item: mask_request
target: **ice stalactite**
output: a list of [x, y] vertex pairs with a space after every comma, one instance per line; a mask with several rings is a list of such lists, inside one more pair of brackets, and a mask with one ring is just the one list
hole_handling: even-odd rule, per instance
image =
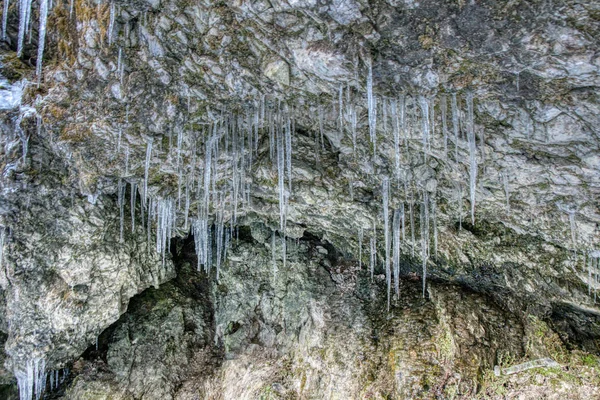
[[8, 14], [9, 6], [9, 0], [4, 0], [3, 5], [2, 27], [2, 35], [1, 37], [2, 41], [6, 41], [7, 35], [6, 37], [7, 27]]
[[3, 226], [0, 226], [0, 269], [2, 268], [4, 257], [4, 246], [6, 241], [7, 233], [7, 228]]
[[447, 114], [447, 100], [446, 95], [442, 95], [440, 99], [440, 103], [441, 119], [442, 124], [443, 146], [443, 159], [446, 160], [448, 151], [448, 137]]
[[45, 43], [45, 39], [47, 30], [48, 6], [48, 0], [40, 0], [40, 9], [39, 22], [38, 35], [39, 33], [36, 65], [36, 73], [38, 81], [38, 87], [41, 81], [43, 59]]
[[225, 224], [224, 217], [225, 202], [224, 198], [223, 193], [219, 193], [218, 203], [218, 207], [216, 219], [216, 280], [219, 280], [220, 269], [222, 262], [222, 258], [224, 254], [224, 236], [225, 232], [224, 230]]
[[344, 124], [343, 109], [344, 111], [343, 104], [343, 85], [340, 84], [339, 88], [338, 99], [338, 110], [339, 114], [338, 117], [339, 131], [341, 136], [343, 136], [344, 130]]
[[430, 143], [430, 135], [429, 130], [430, 126], [429, 119], [429, 103], [427, 99], [423, 96], [419, 96], [419, 104], [421, 111], [421, 118], [422, 128], [421, 126], [422, 134], [422, 146], [423, 156], [426, 161], [427, 159], [427, 154], [429, 149]]
[[285, 270], [286, 256], [286, 244], [285, 240], [286, 224], [287, 197], [285, 190], [285, 155], [284, 151], [285, 145], [284, 133], [280, 125], [277, 130], [276, 140], [277, 142], [277, 164], [278, 186], [279, 202], [280, 232], [282, 240], [283, 266]]
[[399, 282], [400, 260], [400, 243], [401, 239], [400, 235], [401, 223], [401, 209], [395, 209], [393, 217], [393, 257], [393, 268], [394, 286], [395, 292], [398, 297], [399, 293]]
[[286, 116], [286, 120], [284, 128], [285, 132], [285, 153], [286, 165], [288, 184], [288, 192], [289, 190], [288, 197], [292, 192], [292, 132], [291, 121], [288, 114], [288, 116]]
[[372, 230], [372, 235], [370, 239], [370, 270], [371, 282], [373, 279], [375, 266], [376, 266], [377, 259], [376, 248], [376, 223], [377, 222], [373, 221]]
[[20, 57], [23, 55], [25, 36], [30, 24], [31, 14], [31, 10], [32, 0], [20, 0], [19, 5], [19, 26], [17, 48], [17, 56]]
[[171, 233], [175, 223], [174, 204], [174, 200], [169, 198], [165, 199], [156, 199], [156, 212], [157, 216], [156, 223], [156, 250], [162, 256], [163, 264], [165, 263], [165, 255], [169, 248], [169, 242], [171, 237]]
[[429, 199], [427, 191], [423, 191], [423, 201], [421, 205], [421, 218], [420, 222], [421, 234], [421, 245], [422, 267], [423, 297], [425, 297], [426, 289], [427, 264], [429, 257]]
[[391, 98], [390, 104], [391, 110], [392, 126], [394, 141], [395, 169], [395, 174], [398, 180], [400, 175], [400, 118], [398, 114], [398, 107], [397, 100]]
[[[362, 227], [360, 227], [358, 231], [358, 235], [359, 253], [359, 270], [362, 270], [362, 248], [364, 237], [364, 232]], [[1, 249], [0, 251], [0, 267], [1, 265]]]
[[375, 156], [377, 148], [377, 143], [376, 145], [377, 137], [376, 133], [377, 125], [377, 101], [376, 97], [373, 92], [373, 81], [372, 60], [368, 57], [366, 61], [368, 71], [367, 72], [367, 109], [368, 113], [369, 133], [370, 138], [373, 149], [373, 155]]
[[47, 376], [45, 371], [46, 367], [44, 358], [34, 358], [26, 361], [24, 366], [20, 366], [16, 367], [14, 372], [17, 382], [20, 400], [40, 400], [46, 387], [46, 380]]
[[276, 251], [276, 235], [275, 231], [271, 231], [271, 248], [272, 268], [273, 276], [276, 280], [277, 276], [277, 272]]
[[114, 2], [111, 2], [110, 5], [109, 26], [108, 24], [107, 34], [108, 46], [112, 45], [113, 41], [114, 28], [116, 13], [116, 6]]
[[475, 199], [476, 191], [477, 169], [476, 141], [474, 129], [473, 110], [473, 94], [469, 91], [466, 96], [467, 110], [467, 121], [466, 125], [467, 131], [467, 138], [469, 146], [470, 174], [470, 191], [471, 213], [471, 221], [473, 225], [475, 222]]
[[153, 139], [149, 138], [147, 142], [146, 156], [145, 160], [144, 181], [142, 201], [142, 205], [145, 206], [147, 203], [149, 197], [148, 194], [148, 187], [149, 171], [152, 153]]
[[133, 182], [134, 183], [131, 183], [130, 203], [131, 223], [131, 229], [132, 235], [135, 231], [135, 213], [137, 194], [137, 183]]
[[409, 205], [409, 212], [411, 236], [411, 256], [414, 257], [415, 253], [415, 229], [414, 208], [414, 195], [411, 190], [411, 193]]
[[390, 304], [391, 280], [390, 263], [390, 249], [389, 226], [389, 178], [384, 176], [382, 184], [382, 200], [383, 202], [382, 206], [383, 210], [384, 228], [384, 242], [385, 250], [384, 248], [385, 260], [385, 268], [387, 288], [387, 305], [388, 311]]
[[437, 259], [438, 251], [438, 237], [437, 214], [437, 207], [435, 199], [435, 195], [434, 198], [430, 199], [430, 205], [431, 207], [430, 212], [430, 216], [432, 221], [433, 227], [434, 255]]
[[117, 192], [119, 211], [120, 218], [119, 241], [123, 244], [124, 238], [124, 199], [125, 195], [126, 183], [119, 179], [117, 186]]
[[451, 107], [452, 119], [453, 133], [455, 145], [455, 160], [458, 161], [458, 157], [459, 135], [459, 114], [456, 93], [452, 93], [451, 100]]

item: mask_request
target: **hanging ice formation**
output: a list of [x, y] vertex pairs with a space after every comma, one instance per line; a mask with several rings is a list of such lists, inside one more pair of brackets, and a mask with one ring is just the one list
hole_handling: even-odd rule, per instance
[[31, 14], [31, 10], [32, 0], [20, 0], [19, 5], [19, 26], [17, 48], [17, 56], [21, 57], [23, 53], [24, 44], [25, 36], [30, 24]]
[[420, 222], [421, 234], [421, 245], [422, 267], [422, 275], [423, 293], [423, 297], [425, 297], [426, 287], [427, 265], [429, 254], [429, 200], [427, 191], [423, 191], [423, 201], [421, 207], [421, 218]]
[[388, 311], [390, 304], [391, 279], [390, 264], [390, 251], [389, 228], [389, 178], [384, 176], [382, 187], [383, 206], [383, 210], [385, 246], [385, 268], [387, 288], [387, 305]]
[[119, 241], [123, 244], [124, 238], [124, 199], [125, 195], [126, 183], [119, 179], [117, 187], [117, 191], [118, 201], [120, 220]]
[[373, 148], [373, 153], [375, 157], [377, 147], [376, 142], [377, 138], [376, 136], [377, 114], [377, 101], [375, 96], [373, 92], [373, 83], [372, 60], [368, 57], [366, 61], [368, 71], [367, 74], [367, 108], [368, 112], [369, 132], [370, 138]]
[[372, 232], [372, 236], [370, 240], [370, 272], [371, 280], [373, 280], [375, 265], [377, 261], [376, 248], [376, 223], [377, 222], [373, 221]]
[[113, 40], [113, 36], [115, 20], [115, 7], [116, 7], [114, 2], [110, 2], [110, 9], [109, 24], [107, 32], [107, 39], [109, 47], [112, 44]]
[[400, 243], [401, 239], [400, 234], [401, 216], [401, 212], [399, 209], [395, 209], [393, 217], [393, 268], [394, 286], [395, 292], [398, 297], [399, 293], [399, 289], [400, 253]]
[[446, 95], [442, 95], [440, 99], [440, 105], [442, 125], [443, 143], [443, 159], [445, 160], [447, 159], [448, 145], [448, 137], [447, 114], [447, 102]]
[[458, 153], [459, 131], [459, 116], [458, 111], [457, 98], [456, 93], [452, 93], [451, 102], [452, 121], [453, 129], [453, 133], [455, 145], [455, 160], [458, 161]]
[[427, 159], [427, 154], [429, 147], [429, 140], [430, 142], [429, 133], [429, 103], [427, 99], [423, 96], [419, 96], [419, 104], [421, 111], [422, 132], [422, 136], [423, 156], [426, 161]]
[[43, 358], [27, 359], [25, 366], [15, 368], [14, 374], [16, 378], [19, 391], [20, 400], [40, 400], [46, 387], [46, 380], [47, 376], [45, 370], [45, 361]]
[[470, 191], [471, 213], [471, 221], [474, 225], [475, 213], [475, 197], [477, 173], [476, 147], [473, 116], [473, 94], [469, 91], [466, 96], [467, 108], [467, 138], [469, 146], [470, 174]]
[[1, 38], [4, 42], [6, 39], [7, 24], [9, 5], [9, 0], [4, 0], [3, 5], [2, 29], [2, 34]]
[[[362, 247], [364, 236], [363, 228], [361, 227], [360, 227], [358, 232], [359, 252], [359, 270], [362, 270]], [[0, 267], [1, 265], [1, 249], [0, 251]]]
[[148, 199], [148, 188], [149, 170], [152, 152], [153, 139], [149, 137], [147, 144], [145, 163], [144, 181], [142, 201], [143, 206], [146, 206]]
[[[590, 297], [592, 293], [592, 287], [593, 285], [594, 297], [594, 304], [597, 300], [597, 290], [600, 283], [600, 250], [596, 250], [589, 251], [588, 258], [588, 294]], [[585, 267], [585, 260], [584, 265]]]
[[4, 256], [4, 246], [6, 239], [6, 232], [7, 228], [2, 226], [0, 226], [0, 268], [2, 268]]
[[41, 81], [42, 69], [42, 65], [45, 43], [46, 32], [47, 28], [48, 6], [48, 0], [40, 0], [40, 7], [39, 26], [38, 30], [39, 32], [38, 47], [36, 65], [36, 73], [38, 80], [38, 87]]

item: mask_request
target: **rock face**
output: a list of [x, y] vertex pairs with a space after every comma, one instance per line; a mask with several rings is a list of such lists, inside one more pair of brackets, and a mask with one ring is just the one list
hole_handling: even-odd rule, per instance
[[[569, 0], [500, 2], [371, 0], [205, 1], [94, 2], [75, 0], [53, 5], [44, 30], [36, 3], [20, 59], [16, 55], [19, 34], [27, 24], [17, 4], [6, 3], [0, 66], [1, 151], [0, 244], [0, 343], [3, 347], [0, 395], [15, 396], [15, 375], [23, 400], [36, 391], [73, 399], [118, 398], [472, 398], [477, 396], [562, 398], [597, 394], [600, 316], [596, 293], [600, 285], [600, 120], [599, 75], [600, 10], [594, 3]], [[502, 370], [537, 358], [552, 358], [564, 367], [507, 376]], [[33, 68], [45, 30], [44, 69], [38, 77]]]

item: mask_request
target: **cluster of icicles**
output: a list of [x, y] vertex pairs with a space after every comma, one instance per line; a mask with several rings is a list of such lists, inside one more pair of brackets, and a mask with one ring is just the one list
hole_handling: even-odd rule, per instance
[[20, 396], [20, 400], [40, 400], [44, 394], [57, 390], [60, 386], [69, 377], [69, 370], [68, 368], [46, 372], [46, 364], [43, 358], [29, 359], [23, 369], [15, 370], [15, 375], [17, 379], [19, 392]]
[[[19, 0], [18, 4], [19, 12], [19, 24], [17, 44], [17, 56], [22, 57], [27, 35], [29, 36], [29, 43], [31, 43], [33, 34], [32, 11], [32, 6], [33, 0]], [[42, 65], [47, 29], [48, 14], [53, 5], [51, 0], [39, 0], [39, 13], [38, 40], [36, 70], [36, 75], [39, 83], [41, 79]], [[4, 0], [3, 5], [2, 28], [1, 37], [3, 41], [7, 40], [7, 27], [9, 8], [9, 0]]]

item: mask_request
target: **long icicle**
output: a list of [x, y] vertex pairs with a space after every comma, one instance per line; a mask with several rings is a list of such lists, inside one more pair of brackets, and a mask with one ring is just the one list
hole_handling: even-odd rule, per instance
[[[43, 57], [45, 44], [45, 40], [47, 28], [48, 6], [48, 0], [40, 0], [40, 6], [39, 27], [38, 31], [39, 35], [38, 42], [38, 47], [36, 65], [36, 74], [38, 81], [38, 88], [41, 81], [42, 69]], [[8, 3], [8, 0], [4, 1]]]
[[393, 222], [393, 265], [394, 287], [396, 295], [399, 296], [399, 281], [400, 261], [399, 263], [400, 255], [400, 234], [401, 216], [401, 212], [399, 208], [394, 211]]
[[387, 289], [387, 306], [388, 312], [390, 305], [391, 280], [390, 263], [390, 250], [389, 227], [389, 178], [384, 176], [382, 185], [383, 215], [384, 222], [385, 252], [385, 266]]
[[470, 190], [471, 212], [471, 221], [474, 226], [475, 214], [475, 195], [476, 189], [477, 169], [476, 146], [473, 117], [473, 94], [469, 91], [466, 96], [467, 102], [467, 136], [469, 145], [470, 165]]

